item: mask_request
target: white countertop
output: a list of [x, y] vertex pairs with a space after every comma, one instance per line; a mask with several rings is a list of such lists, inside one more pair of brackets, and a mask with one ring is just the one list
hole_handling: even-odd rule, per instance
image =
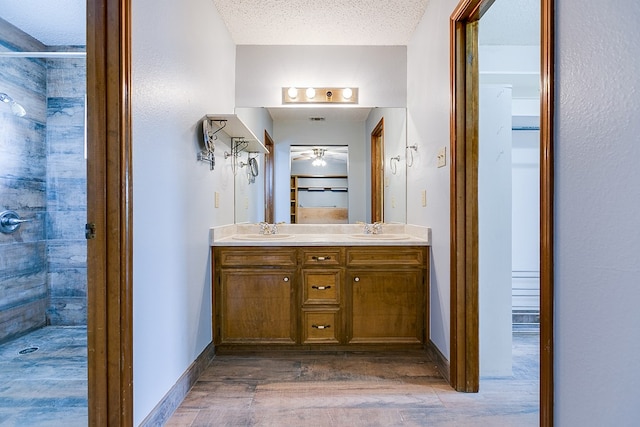
[[278, 232], [273, 235], [262, 235], [259, 224], [234, 224], [210, 228], [210, 246], [430, 246], [431, 234], [431, 228], [407, 224], [383, 224], [381, 234], [365, 234], [363, 224], [277, 224]]

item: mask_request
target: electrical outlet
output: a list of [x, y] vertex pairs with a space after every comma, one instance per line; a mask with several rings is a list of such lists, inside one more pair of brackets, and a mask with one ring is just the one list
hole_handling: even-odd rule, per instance
[[218, 192], [215, 192], [214, 194], [214, 198], [215, 208], [219, 208], [220, 200], [220, 196]]
[[444, 146], [438, 151], [437, 158], [437, 167], [440, 168], [446, 166], [446, 146]]
[[426, 207], [427, 203], [426, 192], [426, 190], [422, 190], [421, 195], [421, 202], [423, 207]]

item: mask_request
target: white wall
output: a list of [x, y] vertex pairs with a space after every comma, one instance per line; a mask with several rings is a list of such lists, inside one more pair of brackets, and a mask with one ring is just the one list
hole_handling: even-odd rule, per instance
[[[199, 121], [206, 113], [234, 113], [234, 67], [235, 47], [210, 0], [191, 0], [187, 2], [141, 0], [132, 3], [133, 83], [133, 234], [133, 262], [134, 424], [138, 426], [211, 341], [211, 307], [208, 228], [233, 222], [233, 178], [222, 155], [229, 147], [216, 146], [216, 167], [212, 173], [206, 163], [197, 162]], [[221, 209], [214, 209], [214, 192], [221, 193]]]
[[262, 46], [241, 45], [237, 47], [236, 102], [239, 107], [282, 106], [282, 87], [296, 86], [359, 87], [359, 105], [370, 107], [406, 107], [406, 47], [402, 46]]
[[[432, 227], [432, 238], [430, 272], [430, 338], [444, 356], [449, 358], [450, 350], [450, 291], [450, 249], [449, 232], [450, 228], [449, 203], [450, 182], [449, 153], [450, 94], [449, 71], [450, 56], [449, 47], [449, 18], [457, 4], [458, 0], [429, 0], [424, 16], [419, 24], [408, 46], [407, 57], [407, 100], [408, 116], [407, 145], [418, 145], [418, 150], [414, 155], [414, 166], [407, 169], [407, 223]], [[442, 168], [437, 168], [436, 155], [441, 146], [447, 148], [447, 166]], [[427, 207], [422, 207], [421, 192], [426, 189]]]
[[478, 301], [479, 309], [479, 353], [481, 377], [488, 376], [510, 376], [512, 372], [511, 291], [511, 276], [512, 226], [511, 222], [512, 200], [512, 119], [511, 115], [512, 103], [511, 85], [481, 85], [479, 91], [479, 139], [478, 162], [478, 261], [479, 283]]
[[[512, 155], [512, 250], [513, 294], [512, 309], [538, 311], [540, 306], [539, 295], [540, 249], [540, 131], [534, 128], [524, 130], [512, 130]], [[537, 126], [537, 116], [533, 125]]]
[[640, 298], [640, 99], [638, 73], [640, 66], [640, 44], [637, 37], [640, 6], [639, 2], [616, 2], [556, 0], [556, 78], [555, 203], [555, 367], [555, 425], [601, 426], [606, 425], [635, 426], [640, 418], [637, 385], [640, 381], [638, 358], [640, 351], [640, 316], [637, 311]]
[[[371, 152], [370, 135], [382, 118], [384, 118], [384, 174], [385, 178], [384, 187], [384, 223], [406, 223], [406, 169], [407, 165], [406, 154], [406, 146], [407, 126], [406, 109], [396, 108], [378, 108], [372, 110], [367, 118], [365, 136], [366, 159], [371, 159]], [[367, 196], [366, 209], [366, 217], [369, 222], [371, 215], [371, 168], [367, 168], [366, 191]], [[394, 161], [394, 166], [392, 170], [390, 158], [400, 155], [400, 161]]]

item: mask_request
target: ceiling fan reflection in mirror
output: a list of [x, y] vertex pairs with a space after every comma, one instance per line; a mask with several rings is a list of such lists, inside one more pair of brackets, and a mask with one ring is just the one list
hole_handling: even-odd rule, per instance
[[291, 147], [292, 160], [304, 160], [323, 161], [328, 159], [347, 162], [347, 148], [345, 147], [318, 146], [308, 147], [299, 147]]

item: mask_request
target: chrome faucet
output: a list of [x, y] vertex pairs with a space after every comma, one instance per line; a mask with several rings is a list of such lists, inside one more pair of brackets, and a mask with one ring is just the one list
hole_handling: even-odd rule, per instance
[[277, 224], [270, 224], [266, 222], [261, 222], [257, 224], [259, 225], [261, 230], [261, 234], [266, 235], [270, 235], [277, 234]]
[[367, 234], [381, 234], [382, 232], [382, 227], [383, 223], [381, 222], [375, 222], [371, 224], [364, 224], [364, 233]]

